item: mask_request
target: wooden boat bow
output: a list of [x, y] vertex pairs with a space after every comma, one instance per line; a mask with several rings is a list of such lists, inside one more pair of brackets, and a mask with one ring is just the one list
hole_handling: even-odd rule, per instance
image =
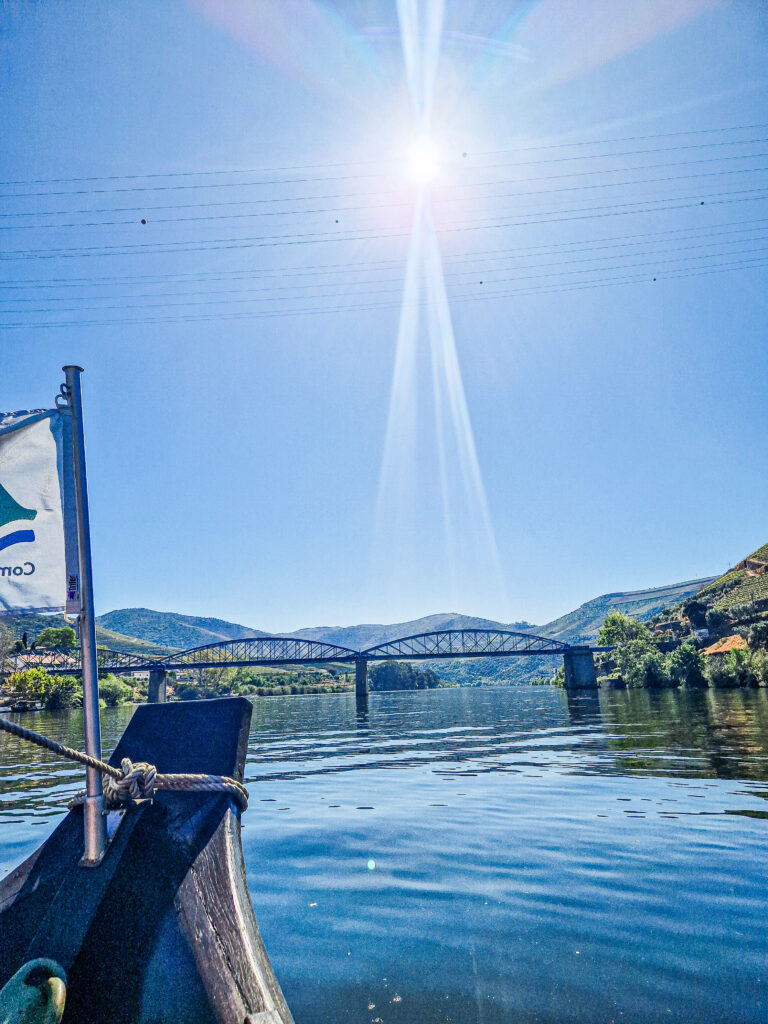
[[[247, 888], [240, 836], [240, 811], [231, 794], [159, 791], [151, 801], [140, 801], [108, 815], [113, 835], [104, 859], [96, 869], [79, 866], [83, 851], [82, 808], [72, 808], [47, 841], [0, 884], [0, 986], [29, 960], [43, 956], [62, 964], [68, 979], [64, 1024], [294, 1024], [271, 966], [257, 926]], [[243, 697], [138, 707], [108, 763], [119, 766], [123, 758], [153, 763], [160, 773], [195, 773], [229, 776], [242, 783], [252, 707]]]

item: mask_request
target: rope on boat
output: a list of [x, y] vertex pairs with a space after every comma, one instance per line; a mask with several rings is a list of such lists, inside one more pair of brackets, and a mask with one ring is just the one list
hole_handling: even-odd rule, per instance
[[[96, 770], [102, 774], [104, 795], [108, 804], [124, 804], [140, 798], [150, 798], [159, 790], [182, 792], [226, 792], [235, 799], [242, 812], [248, 807], [248, 793], [245, 786], [231, 777], [205, 774], [158, 774], [156, 767], [146, 762], [133, 762], [128, 758], [123, 758], [119, 769], [105, 762], [53, 740], [6, 719], [0, 717], [0, 729], [70, 760], [78, 762]], [[73, 806], [83, 802], [85, 798], [85, 792], [77, 794], [69, 804]]]

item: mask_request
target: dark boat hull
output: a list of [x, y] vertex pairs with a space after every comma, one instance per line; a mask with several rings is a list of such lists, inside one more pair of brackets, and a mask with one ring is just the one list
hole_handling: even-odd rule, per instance
[[[0, 986], [24, 963], [36, 957], [54, 958], [69, 975], [64, 1022], [98, 1024], [292, 1024], [292, 1018], [276, 980], [256, 924], [246, 884], [240, 837], [239, 815], [231, 798], [224, 794], [179, 794], [160, 792], [152, 802], [142, 802], [110, 815], [116, 830], [101, 866], [83, 869], [82, 810], [72, 809], [44, 845], [0, 884]], [[232, 699], [173, 705], [149, 705], [138, 708], [111, 760], [115, 764], [124, 756], [155, 763], [160, 772], [203, 772], [242, 778], [251, 708], [246, 700]]]

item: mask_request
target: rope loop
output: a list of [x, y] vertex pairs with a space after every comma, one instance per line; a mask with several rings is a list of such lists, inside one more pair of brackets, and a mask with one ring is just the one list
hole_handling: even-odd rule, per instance
[[150, 798], [154, 795], [157, 770], [155, 766], [145, 762], [138, 762], [134, 763], [127, 757], [122, 759], [120, 770], [123, 778], [115, 779], [108, 775], [104, 775], [103, 782], [104, 795], [108, 803], [128, 803], [139, 798]]

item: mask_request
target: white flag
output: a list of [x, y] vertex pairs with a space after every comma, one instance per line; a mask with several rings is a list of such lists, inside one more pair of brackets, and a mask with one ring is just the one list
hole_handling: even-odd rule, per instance
[[72, 474], [71, 423], [68, 410], [53, 409], [0, 414], [0, 615], [22, 612], [60, 612], [79, 608], [79, 578]]

